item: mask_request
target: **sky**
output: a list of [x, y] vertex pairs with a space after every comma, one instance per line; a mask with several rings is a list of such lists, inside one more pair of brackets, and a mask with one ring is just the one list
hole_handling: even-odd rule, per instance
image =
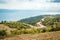
[[6, 20], [9, 21], [15, 21], [25, 18], [39, 15], [50, 14], [60, 14], [60, 0], [0, 0], [0, 21]]

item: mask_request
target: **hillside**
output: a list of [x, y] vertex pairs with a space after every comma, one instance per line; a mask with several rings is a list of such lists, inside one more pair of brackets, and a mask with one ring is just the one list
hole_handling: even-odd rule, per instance
[[1, 40], [60, 40], [60, 31], [55, 31], [57, 32], [49, 32], [36, 34], [32, 35], [34, 34], [26, 34], [18, 35], [13, 37], [3, 38], [5, 39], [0, 39]]
[[57, 15], [41, 15], [33, 17], [22, 19], [17, 22], [24, 22], [29, 24], [34, 25], [38, 22], [43, 18], [50, 17], [60, 17], [60, 14], [55, 14]]
[[48, 25], [51, 26], [60, 24], [60, 17], [48, 17], [44, 18], [44, 21], [41, 21], [43, 25], [48, 26]]
[[30, 28], [30, 26], [23, 22], [8, 22], [4, 21], [0, 23], [3, 24], [11, 28], [20, 29], [18, 30], [22, 29], [26, 29]]
[[20, 21], [23, 22], [34, 25], [34, 24], [39, 21], [43, 18], [42, 14], [41, 16], [38, 16], [27, 18], [19, 20], [20, 23]]
[[10, 28], [10, 27], [3, 24], [0, 24], [0, 30], [7, 30], [5, 31], [9, 32], [13, 30], [16, 30], [16, 28]]

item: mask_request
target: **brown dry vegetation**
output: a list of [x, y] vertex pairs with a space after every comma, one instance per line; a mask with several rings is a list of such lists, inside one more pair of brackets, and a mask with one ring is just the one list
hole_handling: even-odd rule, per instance
[[3, 38], [5, 39], [0, 39], [1, 40], [60, 40], [60, 31], [55, 31], [57, 32], [49, 32], [36, 34], [26, 34], [18, 35], [13, 37]]
[[0, 30], [6, 30], [8, 32], [12, 31], [10, 30], [15, 30], [15, 28], [11, 28], [3, 24], [0, 24]]

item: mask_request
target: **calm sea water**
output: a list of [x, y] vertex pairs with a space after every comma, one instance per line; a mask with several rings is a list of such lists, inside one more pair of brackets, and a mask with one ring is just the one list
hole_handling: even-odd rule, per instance
[[33, 10], [18, 10], [20, 11], [16, 10], [0, 10], [0, 21], [5, 21], [3, 20], [11, 21], [15, 21], [25, 18], [35, 16], [42, 14], [42, 12], [35, 10], [31, 11]]
[[[51, 14], [55, 14], [54, 12], [52, 13], [53, 12], [49, 12], [38, 10], [10, 10], [4, 9], [0, 9], [0, 21], [5, 21], [3, 20], [8, 21], [15, 21], [25, 18], [36, 16], [40, 15]], [[57, 14], [60, 14], [60, 13], [56, 13]]]

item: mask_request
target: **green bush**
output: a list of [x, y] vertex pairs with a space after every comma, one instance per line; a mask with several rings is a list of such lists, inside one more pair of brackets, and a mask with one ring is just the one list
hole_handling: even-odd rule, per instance
[[4, 30], [0, 30], [0, 36], [6, 36], [6, 31]]
[[6, 31], [7, 30], [0, 30], [0, 39], [3, 38], [5, 38], [7, 34]]

